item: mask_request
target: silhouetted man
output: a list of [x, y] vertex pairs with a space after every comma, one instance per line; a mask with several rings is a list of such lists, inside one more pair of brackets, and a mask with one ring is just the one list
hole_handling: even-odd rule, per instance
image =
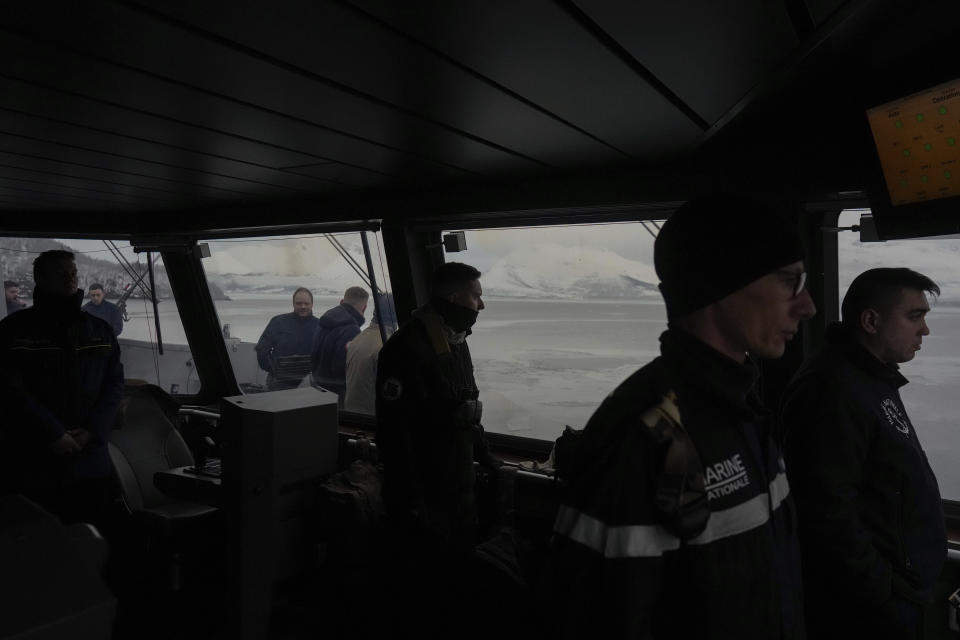
[[806, 607], [810, 637], [923, 638], [923, 615], [946, 557], [946, 534], [939, 487], [897, 390], [908, 382], [898, 371], [898, 364], [912, 360], [929, 330], [924, 319], [930, 308], [926, 294], [939, 295], [939, 287], [928, 277], [906, 268], [882, 268], [865, 271], [852, 282], [841, 305], [842, 322], [829, 326], [825, 345], [805, 362], [786, 391], [782, 415], [786, 428], [785, 450], [790, 482], [795, 492], [802, 543]]
[[339, 403], [342, 408], [346, 389], [346, 366], [347, 344], [360, 334], [360, 327], [364, 322], [364, 315], [369, 297], [368, 291], [360, 287], [350, 287], [345, 292], [339, 305], [325, 312], [319, 319], [311, 350], [312, 356], [313, 384], [324, 388], [337, 394]]
[[[479, 271], [466, 264], [452, 262], [441, 265], [434, 275], [430, 302], [413, 313], [413, 318], [390, 338], [380, 351], [376, 387], [377, 446], [384, 464], [383, 499], [399, 545], [398, 559], [411, 564], [403, 573], [416, 581], [404, 590], [413, 600], [402, 607], [419, 619], [435, 623], [440, 627], [466, 619], [469, 609], [462, 609], [470, 557], [476, 540], [478, 522], [474, 462], [493, 472], [501, 464], [491, 454], [481, 422], [482, 408], [467, 339], [483, 305]], [[435, 637], [436, 628], [425, 633], [426, 637]]]
[[89, 295], [89, 302], [82, 306], [82, 310], [107, 322], [113, 330], [116, 336], [120, 335], [123, 329], [123, 319], [121, 311], [118, 307], [109, 301], [105, 300], [103, 286], [97, 282], [89, 286], [88, 297]]
[[730, 195], [693, 198], [669, 217], [655, 241], [654, 261], [667, 311], [668, 329], [660, 338], [661, 355], [632, 375], [608, 396], [589, 420], [574, 450], [557, 451], [558, 472], [568, 485], [555, 525], [552, 585], [555, 633], [562, 638], [791, 639], [804, 638], [798, 541], [790, 494], [780, 451], [756, 389], [758, 374], [755, 358], [777, 359], [815, 308], [806, 287], [802, 248], [794, 225], [773, 206]]
[[312, 314], [313, 304], [312, 292], [301, 286], [293, 294], [293, 312], [274, 316], [268, 324], [255, 347], [260, 368], [267, 372], [267, 387], [271, 390], [289, 389], [297, 387], [309, 371], [310, 350], [318, 319]]
[[123, 373], [116, 337], [107, 322], [81, 311], [83, 291], [77, 288], [77, 269], [72, 252], [57, 250], [43, 252], [34, 262], [34, 304], [0, 321], [0, 374], [6, 415], [0, 429], [0, 474], [4, 493], [22, 493], [68, 521], [88, 521], [96, 523], [104, 516], [112, 493], [112, 473], [106, 445], [122, 395]]

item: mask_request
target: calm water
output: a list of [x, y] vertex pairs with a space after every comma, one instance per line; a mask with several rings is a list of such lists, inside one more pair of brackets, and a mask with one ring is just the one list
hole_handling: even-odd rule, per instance
[[[666, 323], [662, 304], [618, 301], [547, 301], [490, 298], [469, 341], [484, 405], [484, 425], [489, 429], [533, 438], [555, 439], [566, 425], [581, 427], [606, 395], [636, 369], [658, 355], [658, 338]], [[911, 383], [900, 391], [946, 497], [960, 500], [960, 467], [954, 460], [960, 448], [960, 436], [954, 433], [955, 418], [960, 412], [960, 308], [934, 307], [927, 319], [931, 330], [918, 357], [901, 369]], [[229, 323], [232, 336], [255, 343], [271, 315], [290, 311], [288, 296], [236, 296], [230, 301], [216, 302], [221, 324]], [[149, 313], [138, 300], [131, 307], [131, 321], [125, 325], [124, 337], [150, 339], [153, 322], [145, 322]], [[164, 342], [186, 342], [172, 300], [160, 304]], [[339, 303], [339, 298], [315, 298], [315, 315]]]

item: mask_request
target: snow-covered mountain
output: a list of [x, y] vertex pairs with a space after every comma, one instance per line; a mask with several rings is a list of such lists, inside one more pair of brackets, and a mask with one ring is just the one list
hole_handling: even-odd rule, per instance
[[538, 244], [503, 255], [483, 275], [481, 280], [485, 295], [530, 298], [659, 298], [657, 286], [658, 279], [652, 265], [630, 260], [602, 247], [567, 247], [556, 244]]
[[932, 239], [891, 241], [880, 243], [860, 243], [853, 234], [839, 236], [839, 273], [840, 297], [844, 295], [853, 278], [868, 269], [876, 267], [906, 267], [922, 273], [933, 279], [942, 288], [938, 303], [952, 306], [960, 304], [960, 239]]
[[[659, 299], [658, 280], [652, 264], [628, 259], [602, 246], [567, 246], [557, 243], [538, 243], [501, 255], [485, 270], [481, 280], [485, 295], [522, 298], [586, 299], [590, 298]], [[229, 293], [290, 293], [299, 286], [306, 286], [319, 295], [338, 296], [349, 286], [363, 286], [362, 280], [324, 239], [308, 238], [294, 244], [246, 243], [218, 247], [204, 263], [209, 279]], [[941, 304], [960, 305], [960, 240], [918, 240], [860, 244], [853, 234], [840, 235], [840, 295], [844, 294], [851, 279], [864, 270], [876, 266], [906, 266], [931, 276], [942, 288]], [[360, 244], [347, 237], [342, 239], [351, 255], [363, 266], [364, 260]], [[451, 256], [470, 263], [470, 255]], [[384, 286], [378, 271], [378, 285]]]
[[[291, 293], [300, 286], [306, 287], [318, 295], [341, 295], [350, 286], [366, 286], [361, 278], [355, 273], [346, 260], [334, 251], [326, 241], [318, 238], [308, 238], [293, 244], [288, 242], [281, 245], [266, 243], [238, 243], [232, 246], [216, 247], [211, 256], [203, 262], [209, 280], [217, 284], [227, 293]], [[345, 247], [352, 257], [361, 265], [365, 264], [362, 250], [357, 242], [355, 247], [345, 242]], [[378, 284], [383, 288], [383, 283], [378, 279]]]

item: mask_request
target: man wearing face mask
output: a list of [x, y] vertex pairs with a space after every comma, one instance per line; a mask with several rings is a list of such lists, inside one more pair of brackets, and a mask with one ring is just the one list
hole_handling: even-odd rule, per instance
[[112, 491], [111, 466], [106, 445], [122, 395], [123, 373], [116, 337], [108, 322], [81, 311], [83, 291], [77, 288], [77, 268], [72, 252], [54, 249], [43, 253], [33, 263], [35, 283], [34, 305], [0, 321], [0, 397], [11, 410], [0, 425], [0, 494], [22, 493], [68, 522], [84, 521], [100, 524], [108, 513]]
[[376, 387], [377, 446], [384, 465], [383, 496], [389, 517], [396, 530], [396, 539], [404, 540], [415, 566], [413, 570], [431, 589], [449, 585], [455, 568], [469, 557], [475, 542], [477, 519], [474, 460], [487, 469], [496, 469], [501, 464], [490, 453], [481, 422], [482, 406], [466, 339], [483, 306], [480, 272], [470, 265], [455, 262], [443, 264], [434, 275], [430, 302], [414, 312], [412, 320], [395, 332], [380, 351]]

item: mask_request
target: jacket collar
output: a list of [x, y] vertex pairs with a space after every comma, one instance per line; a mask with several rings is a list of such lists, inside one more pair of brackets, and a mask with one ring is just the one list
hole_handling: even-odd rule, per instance
[[759, 376], [759, 371], [754, 361], [748, 357], [744, 363], [739, 363], [724, 355], [683, 330], [672, 328], [661, 334], [661, 353], [671, 364], [684, 383], [697, 390], [718, 398], [728, 405], [755, 414], [758, 408], [754, 392]]
[[52, 294], [38, 286], [33, 290], [33, 306], [40, 312], [46, 316], [68, 316], [75, 315], [81, 312], [81, 307], [84, 297], [84, 291], [78, 288], [73, 295], [67, 296], [60, 296]]
[[854, 335], [839, 322], [834, 322], [827, 328], [826, 337], [827, 343], [842, 353], [855, 365], [869, 375], [898, 389], [909, 382], [899, 371], [899, 366], [894, 363], [887, 364], [882, 362], [878, 359], [858, 341]]
[[418, 317], [427, 325], [433, 327], [439, 327], [446, 341], [450, 344], [460, 344], [464, 342], [468, 336], [472, 334], [472, 329], [469, 328], [464, 331], [457, 331], [445, 323], [443, 317], [436, 309], [432, 303], [428, 303], [412, 313], [413, 317]]
[[364, 323], [365, 319], [363, 314], [361, 313], [354, 307], [350, 304], [345, 302], [339, 305], [344, 308], [353, 320], [361, 327]]

